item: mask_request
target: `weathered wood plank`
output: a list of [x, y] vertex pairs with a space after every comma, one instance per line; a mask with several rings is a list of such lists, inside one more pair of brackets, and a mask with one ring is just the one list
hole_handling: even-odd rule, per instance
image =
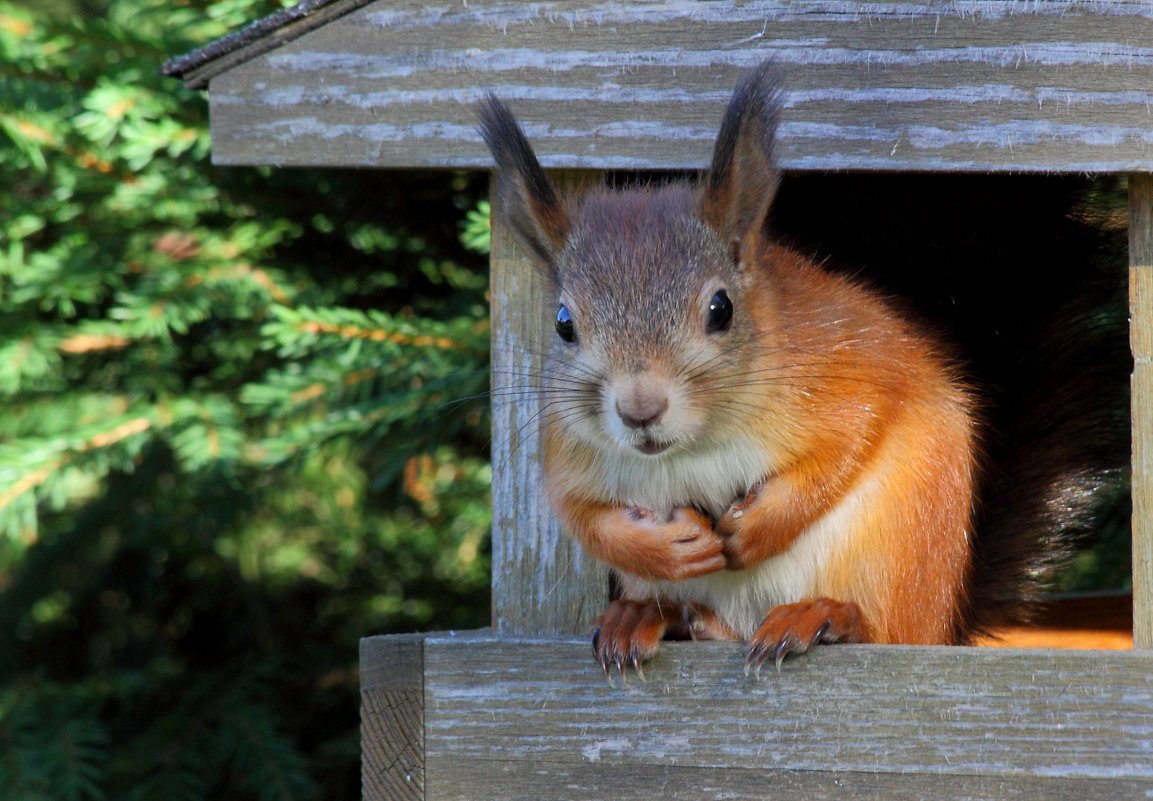
[[424, 705], [424, 674], [423, 637], [419, 635], [394, 635], [362, 639], [360, 654], [361, 684], [361, 752], [362, 798], [366, 801], [423, 801], [425, 796]]
[[511, 761], [497, 757], [486, 759], [460, 758], [430, 780], [438, 801], [655, 801], [706, 801], [711, 798], [732, 801], [924, 801], [931, 799], [954, 801], [1038, 801], [1112, 801], [1141, 798], [1149, 789], [1148, 783], [1134, 780], [972, 776], [808, 771], [794, 771], [785, 769], [707, 768], [672, 765], [617, 765]]
[[[496, 208], [492, 220], [491, 259], [493, 474], [493, 628], [504, 634], [579, 634], [587, 632], [609, 598], [607, 569], [586, 555], [560, 528], [542, 491], [543, 478], [538, 430], [547, 408], [538, 390], [552, 331], [552, 310], [545, 285]], [[552, 177], [559, 189], [578, 191], [580, 187], [599, 180], [598, 172], [554, 172]]]
[[215, 159], [227, 163], [482, 167], [490, 162], [475, 130], [471, 103], [491, 88], [513, 104], [547, 166], [656, 169], [704, 167], [725, 101], [740, 71], [770, 56], [786, 68], [789, 93], [781, 131], [780, 161], [790, 169], [1145, 171], [1153, 169], [1153, 6], [1144, 0], [931, 1], [921, 0], [720, 0], [704, 3], [482, 0], [434, 6], [409, 0], [378, 0], [215, 77], [210, 84]]
[[1134, 643], [1137, 648], [1153, 649], [1153, 175], [1143, 174], [1129, 176], [1129, 234], [1131, 345], [1134, 357], [1134, 371], [1131, 390], [1132, 453], [1132, 511], [1134, 614]]
[[[1088, 794], [1091, 780], [1114, 780], [1141, 790], [1126, 797], [1153, 793], [1153, 660], [1143, 652], [1014, 651], [997, 649], [848, 646], [824, 648], [757, 677], [743, 676], [741, 646], [721, 643], [667, 643], [645, 680], [611, 687], [591, 661], [586, 641], [475, 639], [466, 645], [433, 637], [426, 641], [426, 755], [430, 794], [460, 765], [491, 761], [535, 765], [546, 778], [555, 767], [557, 777], [591, 764], [603, 771], [662, 768], [810, 771], [820, 774], [906, 774], [913, 788], [929, 777], [983, 777], [1026, 787], [1040, 780], [1079, 780]], [[977, 798], [992, 785], [977, 781], [969, 785]]]

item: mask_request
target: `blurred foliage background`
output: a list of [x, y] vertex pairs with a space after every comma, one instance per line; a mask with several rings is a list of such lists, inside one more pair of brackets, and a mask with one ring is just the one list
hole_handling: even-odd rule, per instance
[[[359, 797], [356, 649], [359, 637], [382, 632], [484, 626], [489, 621], [486, 249], [488, 234], [484, 176], [448, 173], [215, 168], [210, 164], [205, 97], [157, 74], [158, 65], [281, 7], [275, 0], [0, 0], [0, 617], [0, 797], [7, 799], [351, 799]], [[1105, 327], [1124, 339], [1124, 186], [1081, 179], [989, 182], [973, 179], [800, 176], [782, 187], [778, 223], [798, 245], [856, 264], [888, 265], [874, 277], [952, 329], [959, 318], [979, 321], [978, 335], [954, 330], [972, 351], [1010, 355], [1053, 309], [1084, 293], [1075, 276], [1090, 273], [1115, 290], [1099, 307]], [[1067, 587], [1123, 586], [1127, 576], [1127, 493], [1121, 481], [1106, 515], [1105, 549], [1081, 555]], [[1030, 384], [1035, 377], [1003, 360], [994, 385]], [[952, 239], [909, 245], [952, 220]], [[1124, 416], [1123, 387], [1106, 404]]]
[[157, 74], [160, 63], [280, 8], [269, 0], [63, 0], [0, 6], [0, 590], [0, 798], [25, 799], [351, 799], [360, 796], [356, 641], [371, 633], [485, 626], [489, 619], [487, 419], [482, 401], [452, 403], [487, 389], [487, 215], [477, 208], [486, 180], [478, 175], [215, 168], [210, 164], [205, 97]]

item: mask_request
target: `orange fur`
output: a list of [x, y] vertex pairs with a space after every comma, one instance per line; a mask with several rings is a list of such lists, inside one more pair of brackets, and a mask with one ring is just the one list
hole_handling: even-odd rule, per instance
[[555, 505], [568, 529], [596, 556], [626, 573], [648, 578], [682, 579], [706, 572], [721, 552], [729, 569], [747, 569], [783, 553], [811, 526], [863, 487], [878, 487], [839, 536], [834, 559], [818, 567], [812, 578], [812, 597], [857, 604], [865, 624], [852, 638], [877, 642], [948, 643], [963, 590], [961, 580], [968, 562], [974, 454], [972, 401], [934, 345], [868, 290], [844, 278], [828, 275], [784, 247], [768, 246], [753, 270], [749, 309], [760, 329], [780, 340], [782, 346], [764, 354], [752, 369], [776, 369], [781, 352], [789, 355], [782, 369], [790, 378], [786, 399], [767, 390], [755, 437], [776, 442], [787, 432], [779, 467], [716, 522], [716, 540], [699, 514], [681, 508], [672, 522], [636, 521], [628, 512], [589, 495], [573, 480], [582, 449], [567, 441], [560, 426], [546, 426], [546, 471]]
[[655, 652], [659, 638], [684, 617], [701, 636], [748, 638], [752, 666], [829, 641], [949, 643], [960, 627], [969, 562], [975, 443], [974, 402], [934, 343], [867, 287], [825, 272], [803, 257], [766, 239], [762, 223], [778, 183], [770, 154], [779, 106], [769, 64], [742, 78], [721, 124], [711, 168], [699, 185], [600, 191], [560, 201], [508, 110], [492, 97], [482, 108], [482, 129], [498, 162], [498, 200], [556, 292], [559, 328], [545, 369], [544, 462], [548, 494], [562, 522], [588, 551], [617, 570], [623, 594], [603, 615], [594, 647], [601, 665], [638, 664]]
[[[823, 376], [804, 379], [806, 402], [798, 408], [804, 453], [767, 483], [777, 491], [760, 499], [735, 528], [755, 544], [746, 547], [755, 558], [774, 555], [757, 544], [779, 537], [791, 542], [799, 527], [834, 507], [854, 489], [873, 482], [883, 487], [873, 500], [856, 513], [852, 531], [845, 531], [836, 557], [815, 580], [814, 594], [858, 603], [868, 623], [871, 641], [938, 644], [949, 640], [963, 589], [960, 582], [968, 563], [975, 446], [972, 400], [934, 345], [867, 290], [843, 278], [831, 276], [782, 248], [770, 248], [763, 259], [770, 267], [764, 284], [775, 288], [793, 336], [798, 363], [822, 362]], [[797, 368], [798, 381], [806, 370]]]
[[685, 508], [677, 509], [669, 520], [660, 520], [649, 510], [624, 508], [594, 501], [573, 493], [557, 495], [554, 505], [566, 526], [580, 538], [584, 547], [598, 559], [633, 575], [651, 579], [681, 580], [713, 572], [725, 566], [724, 543], [714, 531], [709, 520], [698, 512]]

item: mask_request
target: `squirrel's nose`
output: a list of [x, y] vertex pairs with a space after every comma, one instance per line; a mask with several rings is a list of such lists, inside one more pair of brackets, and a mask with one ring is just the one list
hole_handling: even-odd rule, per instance
[[631, 429], [645, 428], [659, 423], [669, 406], [668, 396], [662, 395], [640, 395], [632, 397], [623, 402], [619, 399], [616, 404], [616, 412], [625, 426]]

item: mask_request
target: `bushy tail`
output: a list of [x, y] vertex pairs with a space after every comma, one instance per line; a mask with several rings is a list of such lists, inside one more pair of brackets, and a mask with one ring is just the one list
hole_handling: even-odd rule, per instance
[[1103, 285], [1091, 288], [1047, 330], [1038, 332], [1036, 348], [1022, 358], [1016, 387], [1005, 407], [991, 409], [992, 424], [986, 436], [987, 464], [981, 482], [976, 513], [974, 556], [968, 580], [968, 604], [959, 626], [957, 641], [964, 642], [1001, 624], [1027, 621], [1037, 608], [1040, 594], [1051, 587], [1054, 576], [1075, 549], [1097, 528], [1105, 505], [1127, 487], [1129, 446], [1128, 381], [1131, 364], [1122, 314], [1102, 314], [1116, 288]]

